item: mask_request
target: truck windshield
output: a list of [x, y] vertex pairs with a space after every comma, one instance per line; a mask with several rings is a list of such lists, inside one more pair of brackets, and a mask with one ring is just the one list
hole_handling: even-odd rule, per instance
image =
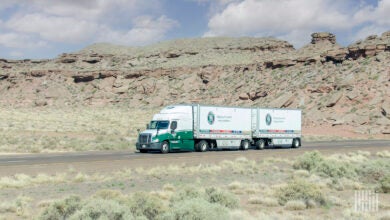
[[151, 121], [150, 124], [149, 129], [167, 129], [169, 125], [169, 121]]

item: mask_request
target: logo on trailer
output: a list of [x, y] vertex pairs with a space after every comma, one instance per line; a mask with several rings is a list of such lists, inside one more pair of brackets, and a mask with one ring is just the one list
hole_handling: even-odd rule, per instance
[[211, 110], [208, 114], [207, 118], [208, 124], [212, 125], [213, 124], [215, 120], [215, 116], [213, 112]]
[[267, 126], [271, 125], [272, 121], [272, 118], [270, 114], [267, 114], [265, 119], [266, 121], [266, 125], [269, 125]]

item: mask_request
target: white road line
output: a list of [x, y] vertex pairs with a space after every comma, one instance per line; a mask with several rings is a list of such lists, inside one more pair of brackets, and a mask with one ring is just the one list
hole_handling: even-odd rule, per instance
[[28, 160], [11, 160], [9, 161], [4, 161], [7, 163], [13, 163], [24, 162]]

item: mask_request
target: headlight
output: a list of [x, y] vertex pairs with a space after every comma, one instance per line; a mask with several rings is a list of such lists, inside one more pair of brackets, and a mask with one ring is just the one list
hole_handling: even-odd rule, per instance
[[157, 138], [151, 141], [154, 143], [160, 142], [159, 141], [159, 139]]

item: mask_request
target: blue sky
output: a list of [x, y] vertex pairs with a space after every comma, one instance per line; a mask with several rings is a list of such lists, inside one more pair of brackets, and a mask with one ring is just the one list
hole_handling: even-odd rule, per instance
[[184, 38], [226, 36], [233, 36], [274, 37], [288, 41], [298, 48], [310, 42], [310, 33], [321, 31], [331, 32], [337, 35], [337, 42], [345, 46], [357, 40], [362, 39], [372, 34], [378, 34], [390, 30], [390, 0], [235, 0], [0, 0], [0, 58], [16, 59], [31, 58], [53, 58], [64, 52], [73, 52], [93, 43], [102, 42], [132, 46], [142, 46], [165, 40]]

